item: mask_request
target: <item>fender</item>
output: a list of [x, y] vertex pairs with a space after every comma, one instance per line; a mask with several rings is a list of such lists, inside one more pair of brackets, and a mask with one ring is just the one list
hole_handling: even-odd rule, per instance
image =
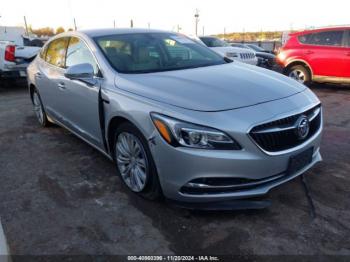
[[313, 71], [313, 70], [309, 63], [304, 60], [299, 58], [294, 58], [296, 59], [292, 59], [288, 60], [288, 61], [285, 66], [285, 68], [289, 67], [292, 63], [298, 62], [306, 64], [310, 70], [311, 75], [312, 79], [314, 74]]
[[110, 104], [109, 103], [109, 101], [102, 98], [101, 91], [101, 85], [99, 86], [98, 97], [98, 104], [99, 118], [101, 133], [102, 138], [103, 142], [104, 149], [109, 155], [110, 153], [110, 152], [106, 138], [106, 133], [105, 120], [105, 116], [104, 103]]

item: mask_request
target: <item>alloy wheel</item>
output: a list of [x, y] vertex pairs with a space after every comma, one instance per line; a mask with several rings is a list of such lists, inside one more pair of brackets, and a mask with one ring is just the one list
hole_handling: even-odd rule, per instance
[[40, 124], [43, 124], [44, 122], [44, 113], [43, 109], [39, 96], [37, 92], [34, 92], [33, 97], [34, 111]]
[[289, 78], [290, 77], [299, 82], [300, 83], [304, 83], [306, 79], [305, 73], [301, 70], [297, 69], [292, 70], [289, 74]]
[[146, 153], [140, 140], [134, 135], [126, 132], [121, 132], [118, 137], [116, 144], [116, 162], [122, 178], [127, 186], [134, 192], [141, 192], [145, 188], [147, 180], [148, 169], [147, 158]]

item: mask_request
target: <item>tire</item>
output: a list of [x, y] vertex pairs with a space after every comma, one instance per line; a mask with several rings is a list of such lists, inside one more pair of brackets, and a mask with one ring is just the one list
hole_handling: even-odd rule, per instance
[[155, 164], [148, 145], [147, 141], [141, 133], [135, 126], [128, 122], [124, 122], [115, 130], [113, 154], [116, 166], [117, 172], [128, 189], [141, 196], [144, 198], [151, 200], [155, 200], [161, 198], [162, 194], [161, 188]]
[[37, 89], [34, 89], [32, 96], [32, 100], [35, 114], [39, 123], [42, 127], [47, 127], [51, 124], [49, 122], [44, 108], [42, 102], [40, 95]]
[[309, 70], [309, 69], [302, 65], [294, 65], [296, 66], [292, 66], [286, 70], [286, 75], [305, 85], [307, 85], [311, 83], [311, 74]]

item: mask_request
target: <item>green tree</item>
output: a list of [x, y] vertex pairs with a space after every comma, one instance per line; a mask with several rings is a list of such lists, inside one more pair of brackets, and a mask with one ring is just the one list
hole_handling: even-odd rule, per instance
[[65, 32], [65, 29], [62, 27], [58, 27], [56, 30], [56, 34], [59, 34]]

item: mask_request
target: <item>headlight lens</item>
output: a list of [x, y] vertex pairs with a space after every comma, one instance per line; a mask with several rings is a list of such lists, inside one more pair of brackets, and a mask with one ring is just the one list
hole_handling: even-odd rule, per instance
[[151, 113], [151, 118], [157, 129], [165, 141], [174, 146], [183, 146], [187, 147], [205, 149], [228, 150], [238, 150], [242, 149], [240, 145], [233, 139], [224, 133], [215, 129], [207, 127], [197, 125], [185, 122], [166, 116], [156, 113]]
[[234, 57], [238, 57], [238, 54], [234, 52], [228, 52], [227, 51], [226, 56], [230, 58]]

